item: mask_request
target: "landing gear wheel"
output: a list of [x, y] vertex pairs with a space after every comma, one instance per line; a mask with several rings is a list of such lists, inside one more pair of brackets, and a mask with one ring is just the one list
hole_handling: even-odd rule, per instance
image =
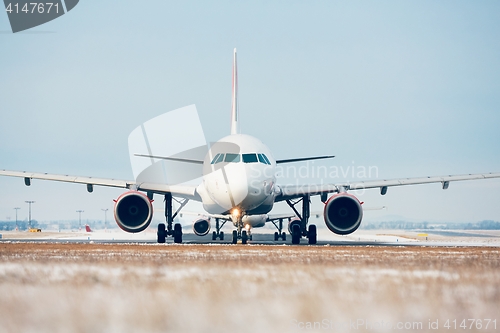
[[317, 230], [315, 225], [311, 225], [309, 226], [308, 235], [308, 244], [316, 244], [317, 242]]
[[238, 235], [237, 236], [237, 231], [235, 230], [233, 230], [232, 235], [232, 243], [235, 244], [237, 243]]
[[248, 238], [247, 231], [245, 230], [243, 230], [241, 236], [242, 240], [242, 244], [247, 244]]
[[292, 228], [292, 244], [300, 244], [301, 234], [301, 227], [298, 225], [293, 225]]
[[220, 240], [224, 240], [224, 232], [221, 231], [219, 235]]
[[275, 231], [274, 236], [274, 241], [278, 241], [280, 236], [277, 231], [276, 233]]
[[166, 235], [165, 224], [163, 223], [159, 223], [158, 225], [157, 238], [157, 242], [160, 243], [165, 243], [166, 241]]
[[212, 234], [212, 240], [214, 240], [214, 242], [217, 238], [217, 233], [214, 231]]
[[174, 243], [182, 243], [182, 228], [180, 224], [178, 223], [177, 222], [174, 226], [174, 230], [173, 234], [174, 238]]
[[282, 240], [285, 241], [286, 241], [286, 234], [284, 231], [281, 235]]

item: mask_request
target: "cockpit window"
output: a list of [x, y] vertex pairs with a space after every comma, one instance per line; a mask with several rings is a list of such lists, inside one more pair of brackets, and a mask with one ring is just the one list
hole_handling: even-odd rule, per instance
[[235, 163], [240, 162], [240, 156], [239, 154], [227, 153], [225, 157], [225, 162], [231, 162]]
[[214, 158], [210, 164], [216, 164], [222, 162], [224, 159], [224, 154], [216, 154]]
[[263, 154], [259, 154], [261, 153], [257, 154], [259, 162], [264, 163], [262, 164], [267, 164], [266, 160], [264, 159]]
[[242, 155], [244, 164], [245, 163], [256, 163], [258, 162], [257, 155], [255, 153], [252, 153], [248, 154], [244, 154]]
[[221, 154], [217, 154], [217, 156], [216, 154], [211, 163], [211, 164], [215, 164], [217, 160]]
[[223, 162], [224, 158], [224, 154], [220, 154], [215, 163], [217, 164], [218, 163]]
[[215, 164], [223, 162], [236, 163], [240, 162], [241, 160], [245, 163], [257, 163], [259, 162], [264, 164], [271, 165], [271, 163], [265, 154], [259, 153], [257, 154], [253, 153], [243, 154], [241, 159], [241, 154], [228, 153], [226, 154], [220, 153], [216, 154], [211, 163], [211, 164]]

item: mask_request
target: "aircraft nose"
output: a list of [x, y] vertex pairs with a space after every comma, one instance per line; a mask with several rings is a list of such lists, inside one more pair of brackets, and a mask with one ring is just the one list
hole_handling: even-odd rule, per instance
[[258, 206], [265, 200], [266, 196], [265, 188], [262, 182], [257, 183], [249, 184], [245, 181], [241, 180], [239, 181], [235, 181], [225, 185], [230, 190], [224, 193], [219, 193], [217, 197], [217, 202], [221, 205], [227, 206], [228, 208], [238, 206], [245, 210], [250, 210]]
[[269, 194], [269, 181], [255, 181], [247, 185], [247, 195], [243, 203], [251, 209], [256, 207], [260, 205], [266, 199]]
[[262, 177], [250, 177], [250, 171], [246, 170], [245, 165], [239, 164], [227, 166], [217, 172], [212, 173], [206, 176], [206, 184], [213, 200], [219, 205], [225, 209], [230, 209], [237, 206], [245, 210], [250, 210], [255, 208], [262, 204], [272, 191], [273, 180]]

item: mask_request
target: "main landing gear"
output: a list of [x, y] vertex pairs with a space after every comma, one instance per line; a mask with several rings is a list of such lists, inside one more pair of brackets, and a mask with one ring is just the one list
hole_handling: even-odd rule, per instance
[[227, 221], [228, 220], [224, 220], [221, 225], [220, 222], [218, 218], [215, 219], [216, 223], [216, 231], [213, 231], [212, 236], [212, 240], [216, 240], [218, 237], [220, 240], [224, 240], [224, 232], [222, 231], [220, 231]]
[[275, 221], [271, 221], [277, 229], [277, 232], [274, 233], [274, 241], [278, 241], [281, 238], [282, 241], [286, 241], [286, 233], [282, 231], [283, 229], [283, 219], [279, 219], [278, 221], [278, 225]]
[[181, 224], [177, 223], [174, 226], [173, 221], [174, 219], [182, 208], [187, 204], [188, 200], [187, 198], [182, 201], [177, 201], [180, 205], [173, 215], [172, 212], [173, 212], [172, 205], [172, 200], [175, 200], [170, 193], [165, 193], [165, 216], [167, 224], [161, 223], [158, 224], [157, 237], [157, 243], [166, 243], [166, 236], [173, 236], [174, 243], [182, 243], [182, 228]]
[[[299, 218], [301, 223], [300, 224], [293, 224], [291, 232], [292, 240], [292, 244], [300, 244], [301, 238], [304, 237], [308, 238], [308, 244], [317, 244], [317, 229], [315, 225], [310, 225], [308, 228], [308, 220], [310, 216], [310, 199], [309, 195], [305, 195], [300, 199], [296, 201], [286, 200], [287, 203], [292, 209]], [[302, 214], [300, 214], [294, 206], [300, 202], [302, 202]], [[276, 239], [276, 233], [275, 236]]]

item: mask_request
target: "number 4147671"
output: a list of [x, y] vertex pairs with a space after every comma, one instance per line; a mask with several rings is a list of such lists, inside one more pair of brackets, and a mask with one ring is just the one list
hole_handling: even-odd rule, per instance
[[19, 8], [19, 4], [18, 3], [12, 4], [10, 2], [6, 8], [6, 10], [9, 14], [14, 12], [15, 13], [37, 13], [41, 14], [46, 13], [50, 13], [51, 10], [55, 10], [57, 14], [58, 12], [58, 3], [25, 3], [20, 10]]
[[464, 319], [460, 322], [455, 319], [453, 320], [447, 319], [443, 327], [447, 329], [455, 329], [459, 328], [466, 329], [476, 329], [478, 330], [491, 328], [496, 329], [497, 326], [496, 319], [493, 320], [489, 319]]

